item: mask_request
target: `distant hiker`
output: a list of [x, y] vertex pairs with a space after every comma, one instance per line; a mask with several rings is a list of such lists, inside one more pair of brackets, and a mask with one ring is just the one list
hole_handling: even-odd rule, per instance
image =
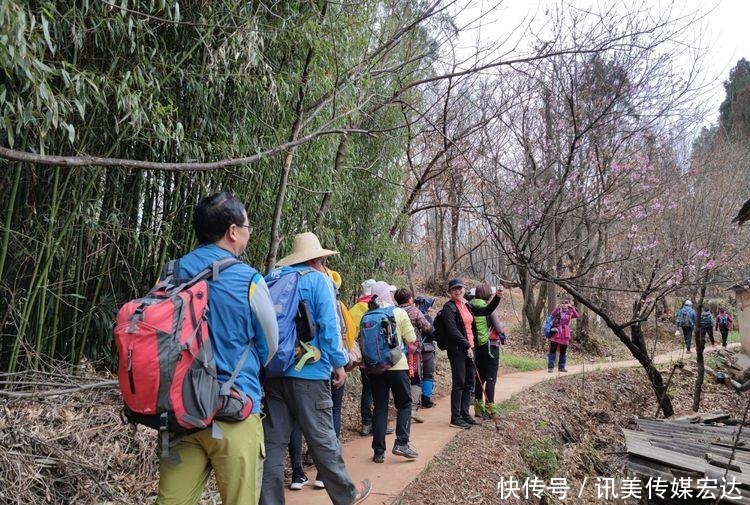
[[382, 463], [385, 457], [389, 391], [391, 393], [397, 413], [396, 424], [396, 440], [391, 452], [396, 455], [412, 459], [417, 457], [418, 453], [409, 446], [411, 419], [411, 400], [409, 374], [407, 359], [403, 354], [402, 346], [416, 342], [416, 336], [408, 315], [403, 309], [394, 306], [389, 284], [379, 280], [372, 288], [373, 299], [369, 302], [369, 310], [361, 318], [359, 338], [363, 356], [363, 363], [370, 382], [374, 404], [373, 427], [373, 462]]
[[676, 314], [675, 322], [677, 327], [682, 331], [684, 339], [687, 354], [691, 352], [692, 333], [696, 323], [697, 317], [695, 310], [692, 307], [692, 303], [689, 299], [685, 301], [683, 306]]
[[729, 313], [727, 312], [725, 308], [720, 308], [718, 314], [716, 318], [716, 329], [720, 332], [722, 340], [722, 347], [727, 349], [728, 337], [729, 332], [733, 325], [733, 319]]
[[[432, 331], [422, 331], [422, 394], [420, 400], [420, 406], [423, 408], [431, 408], [435, 405], [432, 399], [434, 388], [434, 379], [436, 368], [436, 356], [437, 346], [435, 342], [434, 327]], [[433, 318], [428, 314], [429, 309], [434, 305], [435, 299], [419, 296], [414, 300], [417, 306], [432, 327]]]
[[345, 467], [341, 446], [336, 436], [333, 421], [331, 389], [331, 375], [334, 387], [342, 387], [346, 379], [344, 367], [348, 362], [348, 356], [341, 344], [340, 327], [336, 311], [336, 297], [335, 288], [324, 266], [324, 258], [339, 253], [321, 247], [318, 237], [312, 233], [302, 233], [295, 236], [291, 253], [277, 262], [280, 268], [270, 273], [267, 278], [284, 278], [291, 273], [296, 274], [299, 305], [290, 313], [305, 312], [306, 316], [295, 319], [298, 332], [309, 333], [304, 338], [298, 333], [297, 347], [305, 353], [295, 365], [288, 368], [281, 377], [270, 376], [265, 379], [265, 418], [263, 422], [265, 433], [266, 462], [264, 468], [260, 503], [266, 505], [279, 505], [284, 503], [284, 458], [294, 423], [297, 422], [306, 440], [318, 473], [333, 504], [338, 505], [349, 505], [362, 502], [371, 490], [370, 482], [366, 479], [356, 488]]
[[[216, 279], [208, 282], [208, 321], [219, 381], [227, 384], [235, 372], [234, 386], [250, 400], [247, 418], [238, 422], [214, 421], [213, 426], [178, 439], [170, 450], [170, 457], [161, 459], [157, 504], [197, 503], [213, 469], [223, 505], [257, 504], [261, 491], [259, 483], [263, 469], [263, 428], [261, 420], [261, 386], [259, 376], [262, 367], [277, 352], [278, 330], [273, 307], [265, 281], [251, 266], [240, 262], [222, 271]], [[217, 260], [239, 257], [247, 246], [251, 233], [246, 211], [242, 203], [229, 193], [221, 192], [201, 200], [194, 209], [193, 223], [199, 246], [178, 261], [178, 278], [189, 279]]]
[[433, 331], [432, 325], [425, 317], [415, 304], [413, 294], [409, 289], [403, 288], [396, 291], [394, 295], [395, 300], [399, 307], [406, 311], [416, 334], [416, 341], [408, 346], [407, 359], [409, 371], [411, 387], [412, 409], [412, 420], [418, 423], [423, 423], [424, 419], [419, 415], [418, 410], [422, 393], [422, 335]]
[[451, 299], [444, 304], [439, 317], [441, 337], [444, 341], [451, 367], [452, 378], [451, 399], [451, 413], [450, 426], [458, 428], [467, 429], [479, 423], [473, 419], [469, 411], [472, 400], [472, 395], [474, 383], [475, 369], [473, 348], [475, 344], [475, 339], [472, 328], [474, 316], [486, 316], [492, 313], [499, 303], [503, 288], [498, 287], [495, 295], [486, 307], [474, 307], [467, 304], [464, 298], [465, 286], [461, 279], [451, 279], [448, 284]]
[[557, 330], [550, 339], [550, 346], [548, 356], [548, 372], [552, 373], [554, 370], [556, 355], [559, 351], [558, 370], [561, 372], [566, 372], [567, 349], [570, 341], [571, 334], [570, 325], [570, 320], [579, 318], [579, 314], [574, 306], [570, 303], [570, 299], [566, 297], [562, 297], [561, 302], [551, 313], [556, 322], [555, 326]]
[[699, 337], [705, 346], [706, 342], [705, 337], [708, 336], [711, 342], [712, 347], [716, 345], [714, 338], [713, 330], [715, 322], [713, 315], [709, 307], [704, 307], [701, 313], [700, 324], [700, 332]]
[[[494, 401], [494, 396], [502, 344], [504, 340], [503, 328], [497, 313], [493, 312], [487, 316], [478, 316], [474, 318], [475, 342], [475, 354], [474, 358], [481, 383], [475, 387], [474, 413], [476, 417], [494, 416], [495, 412]], [[475, 293], [476, 297], [470, 302], [471, 307], [485, 308], [492, 294], [492, 288], [486, 284], [482, 284], [476, 287]]]

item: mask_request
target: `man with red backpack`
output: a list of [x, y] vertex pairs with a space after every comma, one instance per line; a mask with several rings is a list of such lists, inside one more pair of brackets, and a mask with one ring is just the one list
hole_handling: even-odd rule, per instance
[[716, 329], [720, 332], [722, 340], [722, 347], [727, 349], [728, 334], [733, 324], [733, 319], [729, 313], [727, 312], [725, 308], [720, 308], [717, 316], [716, 317]]
[[[235, 388], [250, 401], [249, 414], [245, 419], [237, 422], [214, 421], [209, 427], [177, 439], [170, 449], [171, 455], [161, 459], [157, 505], [198, 503], [213, 468], [223, 505], [257, 504], [260, 496], [259, 482], [263, 468], [264, 437], [261, 419], [261, 396], [260, 371], [277, 350], [278, 333], [273, 308], [265, 282], [254, 268], [234, 260], [231, 265], [208, 282], [208, 308], [207, 319], [219, 383], [233, 382]], [[226, 259], [236, 260], [246, 248], [251, 232], [246, 211], [242, 203], [231, 194], [222, 192], [208, 197], [199, 202], [194, 211], [194, 227], [200, 246], [177, 261], [176, 279], [190, 279], [215, 262]]]

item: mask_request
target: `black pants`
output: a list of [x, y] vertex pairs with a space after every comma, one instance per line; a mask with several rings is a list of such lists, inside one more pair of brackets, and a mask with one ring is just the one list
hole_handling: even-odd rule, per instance
[[408, 370], [399, 370], [395, 371], [389, 371], [379, 375], [369, 375], [369, 379], [374, 403], [373, 426], [373, 436], [372, 447], [375, 454], [383, 454], [386, 450], [386, 444], [385, 439], [386, 435], [388, 411], [388, 392], [392, 393], [397, 414], [396, 425], [396, 445], [407, 445], [409, 441], [410, 431], [412, 399], [410, 389], [410, 382]]
[[713, 331], [713, 327], [701, 327], [700, 330], [700, 337], [704, 344], [704, 346], [706, 341], [705, 338], [707, 334], [710, 340], [711, 344], [711, 345], [715, 345], [715, 343]]
[[724, 329], [720, 328], [719, 330], [721, 334], [722, 342], [722, 346], [725, 347], [727, 346], [729, 329]]
[[469, 412], [472, 399], [472, 392], [474, 385], [474, 363], [472, 359], [467, 356], [465, 350], [457, 349], [449, 349], [448, 356], [451, 368], [452, 379], [451, 400], [451, 422], [468, 419], [472, 419]]
[[474, 392], [476, 400], [482, 400], [482, 389], [484, 389], [484, 395], [488, 403], [494, 403], [494, 396], [499, 364], [500, 348], [486, 344], [475, 348], [475, 359], [479, 375], [484, 387], [477, 385]]

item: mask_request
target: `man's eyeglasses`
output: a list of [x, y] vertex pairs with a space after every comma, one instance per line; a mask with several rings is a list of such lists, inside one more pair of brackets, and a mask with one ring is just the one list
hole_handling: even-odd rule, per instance
[[252, 231], [252, 226], [248, 224], [236, 224], [236, 226], [241, 227], [247, 228], [249, 233], [250, 232]]

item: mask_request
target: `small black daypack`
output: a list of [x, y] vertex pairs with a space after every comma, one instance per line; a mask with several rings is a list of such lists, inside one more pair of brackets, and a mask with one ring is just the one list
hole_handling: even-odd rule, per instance
[[446, 350], [448, 345], [448, 336], [446, 335], [446, 331], [443, 310], [442, 308], [436, 315], [433, 321], [434, 334], [433, 332], [435, 342], [440, 350]]

